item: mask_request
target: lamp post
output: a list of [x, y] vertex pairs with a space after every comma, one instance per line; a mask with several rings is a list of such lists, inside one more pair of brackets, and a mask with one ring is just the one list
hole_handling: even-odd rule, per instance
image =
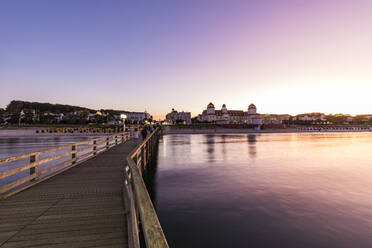
[[120, 116], [123, 121], [123, 132], [125, 132], [125, 121], [127, 117], [127, 115], [125, 114], [121, 114]]

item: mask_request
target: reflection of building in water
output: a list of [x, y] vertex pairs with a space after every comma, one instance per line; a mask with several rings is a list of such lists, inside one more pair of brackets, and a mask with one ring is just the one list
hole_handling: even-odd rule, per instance
[[[167, 138], [167, 142], [168, 148], [175, 157], [177, 157], [181, 158], [187, 156], [191, 157], [191, 135], [169, 135], [171, 136], [166, 136]], [[181, 148], [182, 146], [182, 150]]]
[[208, 158], [209, 162], [214, 162], [215, 160], [215, 136], [213, 135], [205, 135], [206, 139], [207, 148]]
[[227, 135], [223, 134], [224, 135], [220, 135], [221, 139], [222, 149], [222, 154], [224, 161], [226, 158], [226, 141]]
[[248, 134], [247, 138], [248, 142], [248, 152], [251, 158], [252, 158], [256, 157], [257, 153], [256, 146], [256, 135], [254, 134]]
[[215, 110], [213, 103], [209, 103], [206, 110], [203, 111], [201, 115], [198, 116], [198, 120], [201, 121], [212, 122], [216, 122], [221, 124], [238, 123], [242, 123], [254, 125], [262, 125], [262, 120], [260, 116], [257, 112], [257, 108], [254, 104], [250, 104], [248, 108], [247, 112], [240, 110], [228, 110], [225, 104], [223, 104], [221, 110]]
[[251, 143], [255, 144], [256, 142], [256, 135], [254, 134], [248, 134], [247, 138], [248, 136], [248, 143], [250, 143], [251, 145]]

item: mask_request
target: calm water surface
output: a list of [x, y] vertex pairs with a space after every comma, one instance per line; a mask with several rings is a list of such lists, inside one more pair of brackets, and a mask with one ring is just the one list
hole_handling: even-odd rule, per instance
[[171, 247], [314, 247], [372, 247], [372, 133], [318, 133], [313, 134], [201, 135], [165, 135], [160, 142], [156, 169], [152, 171], [152, 179], [149, 186], [161, 222]]

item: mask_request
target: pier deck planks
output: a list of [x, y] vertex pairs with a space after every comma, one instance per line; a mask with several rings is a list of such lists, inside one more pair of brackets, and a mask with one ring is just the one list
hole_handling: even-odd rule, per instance
[[73, 168], [0, 202], [0, 248], [23, 247], [43, 247], [48, 248], [73, 247], [127, 247], [127, 225], [121, 190], [123, 185], [123, 173], [126, 157], [136, 145], [132, 139]]

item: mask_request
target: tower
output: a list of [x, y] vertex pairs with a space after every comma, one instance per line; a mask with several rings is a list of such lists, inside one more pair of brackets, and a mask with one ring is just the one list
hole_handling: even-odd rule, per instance
[[255, 105], [254, 104], [250, 104], [248, 108], [248, 115], [256, 115], [257, 113], [257, 109]]
[[207, 114], [210, 115], [215, 115], [215, 108], [213, 104], [214, 103], [209, 103], [207, 107]]
[[228, 112], [225, 104], [222, 105], [221, 113], [223, 114], [227, 114]]

